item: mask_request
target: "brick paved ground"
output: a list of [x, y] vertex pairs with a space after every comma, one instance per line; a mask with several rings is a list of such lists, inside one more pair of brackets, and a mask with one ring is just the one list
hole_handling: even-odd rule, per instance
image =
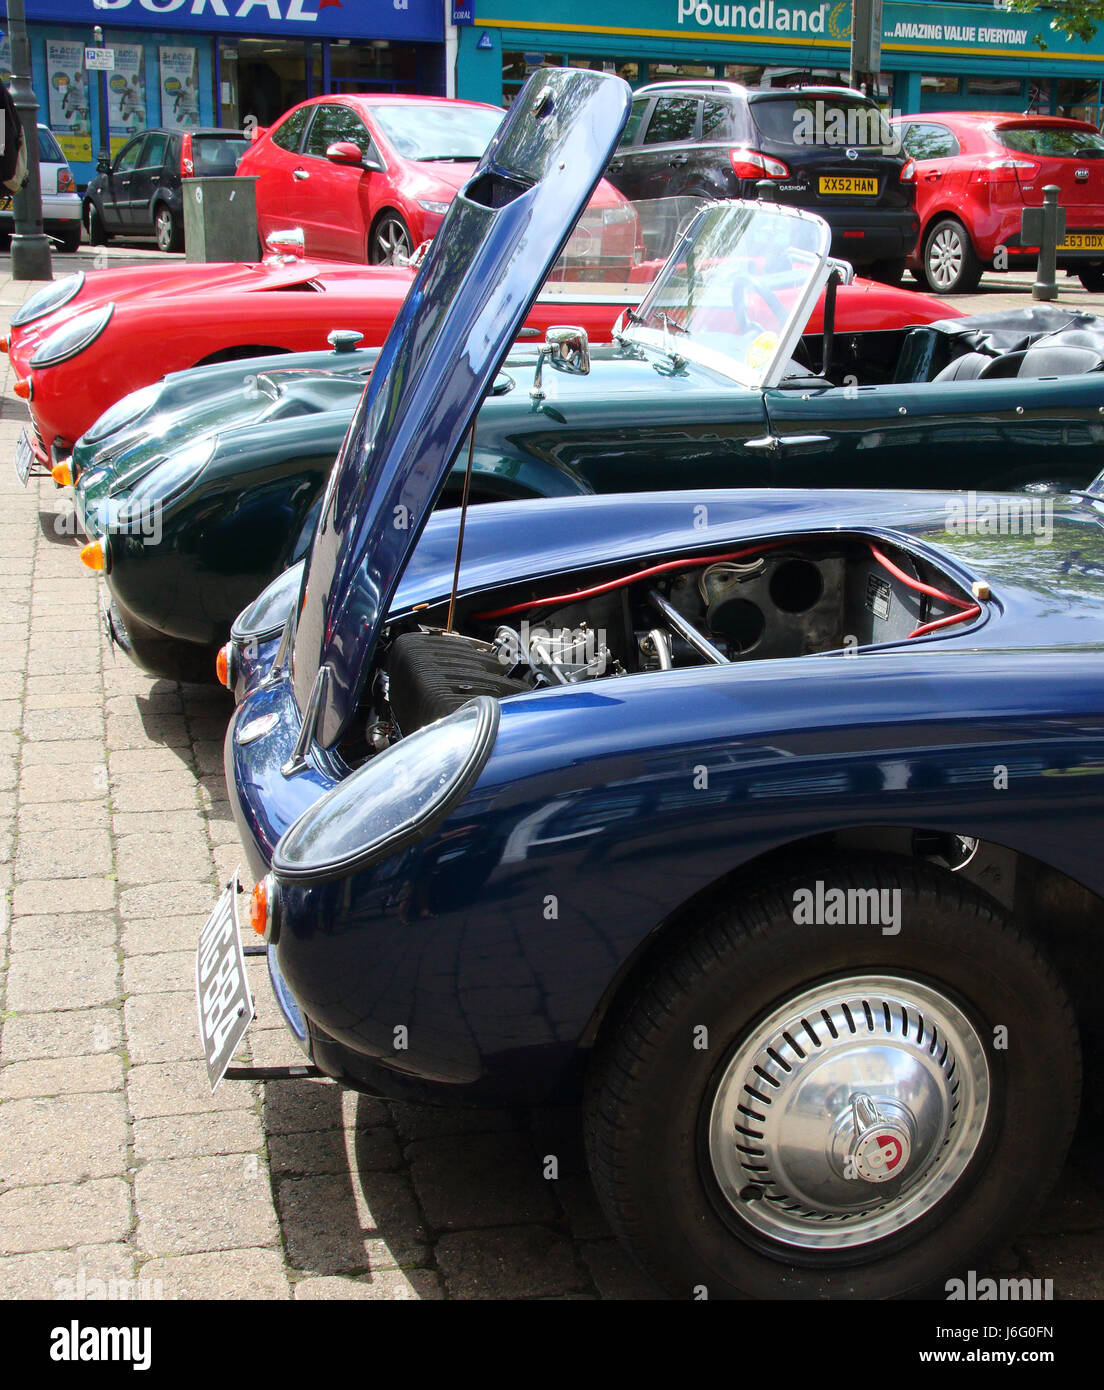
[[[288, 1298], [648, 1297], [655, 1293], [610, 1236], [585, 1178], [574, 1112], [457, 1115], [367, 1100], [320, 1081], [225, 1085], [211, 1098], [196, 1043], [190, 961], [198, 930], [239, 856], [221, 771], [221, 742], [229, 707], [217, 691], [150, 680], [104, 646], [97, 619], [98, 581], [80, 567], [61, 495], [46, 481], [19, 488], [9, 461], [26, 409], [12, 394], [7, 357], [0, 362], [0, 902], [0, 1298], [95, 1292], [94, 1280], [144, 1280], [143, 1290], [175, 1299], [200, 1296]], [[1052, 1277], [1059, 1297], [1099, 1296], [1104, 1288], [1104, 1188], [1085, 1126], [1073, 1159], [1047, 1212], [992, 1272]], [[254, 960], [259, 1016], [250, 1036], [256, 1064], [297, 1061]], [[0, 277], [0, 314], [9, 315], [27, 289]], [[544, 1181], [541, 1157], [559, 1156], [561, 1180]]]

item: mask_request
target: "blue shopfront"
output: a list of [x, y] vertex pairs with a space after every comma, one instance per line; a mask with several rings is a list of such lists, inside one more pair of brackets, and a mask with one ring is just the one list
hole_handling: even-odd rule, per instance
[[[43, 120], [51, 126], [68, 155], [79, 185], [92, 176], [101, 130], [101, 93], [106, 89], [112, 148], [117, 149], [134, 131], [145, 127], [203, 125], [240, 127], [251, 117], [264, 126], [303, 98], [342, 90], [440, 93], [444, 91], [444, 8], [440, 0], [26, 0], [33, 82]], [[85, 64], [85, 48], [96, 46], [96, 26], [102, 31], [102, 46], [112, 50], [112, 68], [103, 80]], [[10, 52], [6, 33], [0, 48], [0, 71], [9, 72]], [[6, 2], [0, 0], [0, 28], [6, 29]]]
[[[558, 0], [554, 8], [539, 8], [529, 0], [474, 0], [472, 21], [460, 30], [456, 94], [473, 99], [508, 102], [532, 70], [546, 64], [599, 67], [622, 74], [631, 84], [685, 78], [722, 78], [753, 84], [789, 85], [798, 80], [846, 80], [851, 30], [851, 0], [605, 0], [598, 8], [589, 0]], [[1030, 110], [1074, 114], [1099, 122], [1104, 71], [1104, 27], [1089, 46], [1050, 29], [1052, 12], [1014, 13], [983, 0], [946, 4], [936, 0], [884, 0], [880, 98], [901, 112], [956, 109]]]

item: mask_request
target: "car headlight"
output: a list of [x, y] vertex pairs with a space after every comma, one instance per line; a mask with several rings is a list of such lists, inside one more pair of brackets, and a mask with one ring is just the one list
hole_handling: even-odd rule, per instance
[[258, 597], [235, 619], [231, 633], [233, 639], [243, 641], [259, 641], [279, 634], [295, 606], [302, 583], [304, 562], [300, 561], [282, 573], [266, 587]]
[[60, 363], [72, 358], [84, 350], [102, 334], [111, 318], [115, 307], [112, 302], [100, 308], [81, 313], [68, 320], [48, 336], [36, 349], [30, 360], [31, 368], [42, 368]]
[[497, 734], [499, 714], [498, 702], [488, 696], [479, 696], [454, 713], [419, 730], [382, 752], [323, 796], [290, 827], [275, 848], [272, 864], [275, 875], [287, 881], [323, 880], [342, 875], [377, 858], [381, 858], [424, 836], [445, 818], [471, 788], [488, 760]]
[[98, 418], [82, 437], [83, 442], [95, 444], [105, 439], [110, 435], [134, 423], [149, 411], [159, 398], [161, 390], [160, 384], [153, 384], [124, 396]]
[[153, 508], [163, 506], [186, 490], [195, 480], [214, 454], [217, 444], [217, 434], [202, 439], [176, 452], [150, 469], [128, 491], [111, 517], [111, 525], [119, 529], [126, 529], [133, 523], [141, 524]]
[[443, 216], [447, 213], [449, 206], [449, 202], [429, 200], [419, 200], [419, 206], [424, 210], [432, 214]]
[[82, 270], [50, 283], [28, 298], [13, 315], [10, 320], [11, 327], [19, 327], [43, 317], [68, 303], [78, 295], [85, 282], [85, 275]]

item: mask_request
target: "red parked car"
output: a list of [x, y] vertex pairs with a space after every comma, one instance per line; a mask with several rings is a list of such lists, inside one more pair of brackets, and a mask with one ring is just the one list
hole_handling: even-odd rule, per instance
[[[274, 251], [259, 263], [173, 263], [77, 273], [48, 283], [12, 315], [10, 339], [0, 339], [0, 351], [10, 351], [16, 393], [28, 402], [34, 428], [22, 450], [22, 462], [46, 471], [67, 458], [75, 441], [113, 402], [171, 372], [211, 363], [268, 354], [323, 349], [332, 330], [355, 330], [362, 334], [364, 347], [382, 344], [415, 276], [414, 268], [350, 266], [303, 259], [289, 248], [286, 255]], [[548, 286], [535, 303], [521, 337], [526, 341], [542, 339], [548, 327], [566, 323], [583, 327], [594, 342], [608, 342], [618, 314], [638, 301], [642, 285]]]
[[1104, 138], [1092, 124], [1068, 118], [986, 112], [955, 112], [893, 117], [890, 124], [899, 132], [906, 152], [916, 161], [917, 210], [922, 224], [917, 244], [908, 265], [920, 282], [939, 295], [975, 290], [984, 270], [994, 266], [1002, 247], [1008, 258], [1002, 269], [1033, 269], [1039, 248], [1021, 244], [1021, 214], [1024, 207], [1042, 205], [1044, 185], [1055, 184], [1060, 188], [1059, 202], [1066, 210], [1066, 236], [1059, 246], [1058, 264], [1077, 274], [1088, 290], [1104, 290]]
[[[501, 108], [462, 100], [420, 96], [344, 94], [313, 98], [294, 107], [272, 127], [260, 129], [236, 172], [256, 178], [258, 225], [262, 241], [270, 232], [295, 227], [303, 229], [307, 254], [358, 263], [393, 264], [407, 259], [420, 242], [433, 237], [458, 189], [465, 184], [505, 115]], [[639, 223], [632, 205], [603, 179], [567, 246], [569, 262], [588, 263], [588, 274], [629, 269], [640, 253]]]

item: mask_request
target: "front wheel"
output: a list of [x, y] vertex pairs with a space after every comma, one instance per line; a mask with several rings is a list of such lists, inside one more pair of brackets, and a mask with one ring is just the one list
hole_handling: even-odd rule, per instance
[[411, 234], [403, 217], [397, 211], [389, 210], [380, 216], [373, 228], [369, 243], [369, 264], [403, 265], [408, 263], [413, 252], [413, 244]]
[[904, 859], [881, 857], [818, 866], [751, 893], [667, 950], [600, 1038], [589, 1080], [585, 1122], [592, 1177], [609, 1219], [646, 1268], [677, 1297], [912, 1297], [934, 1291], [962, 1269], [985, 1270], [985, 1256], [1022, 1226], [1057, 1174], [1070, 1139], [1079, 1101], [1080, 1060], [1070, 1004], [1049, 965], [995, 903], [948, 873]]
[[154, 229], [158, 250], [167, 253], [183, 250], [184, 229], [167, 206], [163, 205], [157, 208], [154, 219]]
[[106, 245], [109, 239], [102, 217], [94, 202], [89, 201], [86, 205], [85, 212], [85, 220], [90, 246], [101, 246]]
[[974, 250], [968, 233], [961, 223], [952, 218], [943, 218], [935, 223], [925, 237], [921, 271], [921, 279], [928, 289], [937, 294], [970, 293], [977, 289], [982, 273], [982, 266]]

